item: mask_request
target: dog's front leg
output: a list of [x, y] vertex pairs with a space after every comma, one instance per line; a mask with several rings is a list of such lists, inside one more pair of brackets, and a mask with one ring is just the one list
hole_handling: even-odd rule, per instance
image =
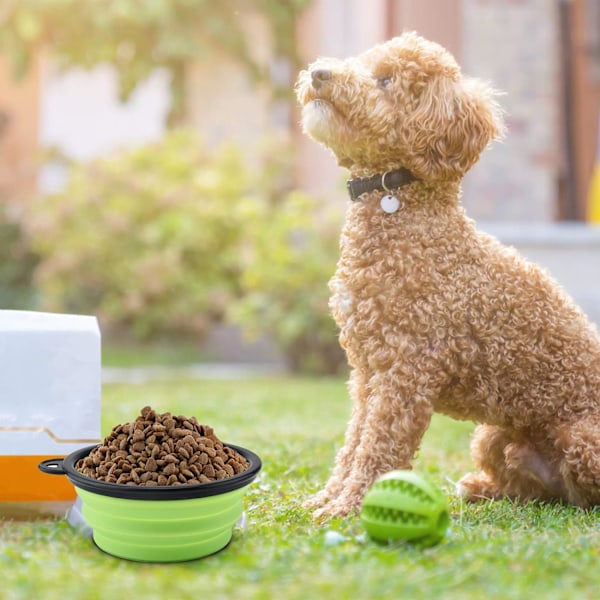
[[306, 508], [317, 508], [324, 505], [327, 501], [337, 497], [341, 493], [345, 480], [349, 477], [353, 464], [355, 452], [359, 446], [366, 417], [369, 392], [368, 387], [369, 377], [367, 373], [359, 369], [354, 369], [351, 373], [349, 383], [350, 396], [353, 402], [351, 418], [346, 429], [344, 444], [337, 453], [333, 471], [324, 489], [310, 498], [302, 505]]
[[394, 469], [409, 468], [433, 413], [433, 403], [439, 390], [432, 377], [425, 381], [432, 373], [423, 374], [417, 377], [394, 369], [383, 372], [376, 372], [369, 381], [369, 394], [366, 400], [365, 409], [361, 415], [363, 420], [358, 444], [351, 455], [349, 451], [345, 456], [351, 460], [350, 467], [345, 469], [346, 475], [336, 488], [336, 495], [329, 496], [329, 501], [316, 512], [317, 517], [327, 515], [344, 515], [360, 508], [365, 493], [376, 478], [380, 475]]

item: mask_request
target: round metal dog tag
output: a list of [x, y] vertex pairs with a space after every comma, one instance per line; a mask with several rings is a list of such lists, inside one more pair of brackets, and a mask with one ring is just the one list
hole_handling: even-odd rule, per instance
[[400, 201], [395, 196], [389, 195], [384, 195], [381, 199], [380, 205], [383, 211], [387, 213], [393, 213], [397, 212], [400, 206]]

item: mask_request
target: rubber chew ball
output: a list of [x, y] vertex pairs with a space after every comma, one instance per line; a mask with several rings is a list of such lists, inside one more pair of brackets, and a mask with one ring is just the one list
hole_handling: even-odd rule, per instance
[[446, 496], [438, 487], [412, 471], [392, 471], [377, 479], [364, 498], [361, 514], [361, 519], [368, 535], [377, 542], [404, 541], [417, 542], [426, 546], [437, 544], [444, 537], [449, 523], [449, 514]]

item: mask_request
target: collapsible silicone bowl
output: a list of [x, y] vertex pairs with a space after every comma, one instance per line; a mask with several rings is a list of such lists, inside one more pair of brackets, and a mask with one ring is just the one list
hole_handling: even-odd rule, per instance
[[38, 466], [44, 473], [67, 476], [81, 498], [83, 517], [93, 531], [93, 539], [100, 549], [114, 556], [137, 561], [158, 562], [173, 562], [197, 559], [218, 552], [230, 542], [235, 524], [242, 516], [244, 488], [254, 480], [262, 466], [260, 458], [249, 450], [229, 444], [225, 444], [246, 458], [250, 467], [243, 472], [222, 480], [206, 483], [176, 486], [130, 486], [96, 480], [81, 474], [76, 468], [77, 462], [88, 455], [96, 446], [90, 446], [72, 453], [66, 457], [42, 461]]

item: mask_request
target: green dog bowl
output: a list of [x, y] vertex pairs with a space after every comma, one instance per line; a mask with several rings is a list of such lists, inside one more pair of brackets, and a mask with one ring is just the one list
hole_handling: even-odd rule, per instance
[[82, 502], [82, 515], [92, 530], [94, 542], [102, 550], [112, 555], [130, 560], [152, 562], [172, 562], [192, 560], [212, 554], [224, 548], [231, 540], [233, 528], [242, 516], [244, 488], [254, 480], [262, 466], [260, 458], [251, 451], [234, 445], [225, 444], [245, 457], [250, 467], [245, 471], [228, 478], [208, 483], [174, 486], [139, 487], [101, 481], [90, 478], [77, 471], [75, 466], [80, 459], [85, 457], [97, 446], [90, 446], [74, 452], [63, 459], [51, 459], [40, 462], [39, 469], [45, 473], [66, 476], [74, 486]]

